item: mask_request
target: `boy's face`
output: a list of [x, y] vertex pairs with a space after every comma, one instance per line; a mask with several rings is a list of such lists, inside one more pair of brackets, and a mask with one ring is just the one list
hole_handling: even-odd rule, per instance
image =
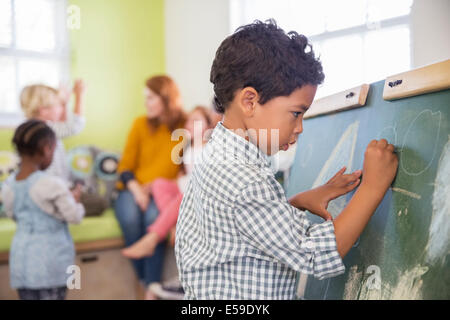
[[[305, 85], [295, 90], [288, 96], [281, 96], [273, 98], [262, 105], [258, 103], [258, 97], [257, 93], [252, 87], [248, 90], [253, 90], [257, 97], [252, 97], [252, 92], [246, 93], [244, 91], [249, 88], [245, 88], [239, 93], [244, 122], [247, 129], [254, 129], [257, 135], [255, 143], [263, 152], [269, 155], [275, 154], [280, 150], [286, 151], [290, 145], [296, 142], [299, 134], [303, 132], [302, 123], [304, 114], [312, 103], [317, 89], [317, 85]], [[266, 129], [266, 139], [262, 129]], [[268, 140], [266, 144], [264, 140]]]

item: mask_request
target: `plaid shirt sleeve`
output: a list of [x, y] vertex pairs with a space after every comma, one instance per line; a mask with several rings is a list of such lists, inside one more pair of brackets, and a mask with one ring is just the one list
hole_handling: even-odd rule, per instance
[[256, 257], [273, 259], [287, 265], [295, 271], [313, 275], [319, 279], [323, 279], [341, 274], [346, 270], [337, 251], [333, 222], [331, 221], [311, 225], [304, 212], [290, 205], [284, 195], [271, 184], [260, 182], [255, 182], [247, 185], [235, 202], [235, 213], [236, 225], [243, 239], [250, 249], [250, 253]]

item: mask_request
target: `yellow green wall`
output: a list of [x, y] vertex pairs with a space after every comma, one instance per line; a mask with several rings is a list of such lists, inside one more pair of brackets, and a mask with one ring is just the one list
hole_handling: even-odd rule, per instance
[[11, 142], [12, 136], [12, 130], [0, 128], [0, 151], [3, 150], [12, 150]]
[[[70, 31], [71, 45], [71, 78], [83, 78], [87, 85], [85, 104], [86, 128], [80, 135], [64, 140], [67, 148], [83, 144], [94, 144], [102, 148], [117, 151], [121, 151], [125, 142], [127, 133], [134, 118], [144, 112], [143, 86], [147, 77], [165, 72], [164, 43], [164, 0], [70, 0], [69, 4], [78, 5], [81, 11], [81, 29]], [[12, 135], [12, 130], [1, 129], [0, 134], [0, 150], [10, 149], [10, 142]]]

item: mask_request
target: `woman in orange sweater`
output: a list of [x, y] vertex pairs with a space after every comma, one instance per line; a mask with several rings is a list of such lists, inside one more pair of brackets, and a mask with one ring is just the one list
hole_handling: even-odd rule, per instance
[[[156, 76], [147, 80], [145, 89], [146, 101], [146, 115], [139, 117], [135, 120], [129, 133], [124, 151], [118, 169], [120, 180], [117, 185], [120, 191], [115, 204], [115, 212], [123, 233], [126, 246], [129, 246], [146, 234], [148, 226], [154, 222], [158, 214], [157, 206], [150, 200], [151, 183], [157, 178], [176, 179], [179, 169], [179, 165], [175, 164], [171, 159], [172, 148], [180, 142], [171, 140], [172, 131], [183, 127], [185, 120], [185, 115], [182, 109], [179, 91], [173, 80], [167, 76]], [[152, 282], [160, 281], [164, 254], [164, 241], [156, 247], [154, 256], [132, 261], [138, 277], [143, 285], [147, 285]]]

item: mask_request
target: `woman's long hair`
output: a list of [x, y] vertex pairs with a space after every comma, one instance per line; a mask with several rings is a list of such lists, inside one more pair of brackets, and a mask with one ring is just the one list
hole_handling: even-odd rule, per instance
[[146, 81], [146, 87], [156, 94], [161, 97], [164, 109], [162, 113], [159, 117], [153, 119], [149, 119], [152, 128], [158, 128], [160, 124], [165, 124], [171, 132], [172, 131], [184, 125], [186, 118], [186, 116], [183, 110], [182, 105], [180, 92], [176, 84], [169, 76], [163, 75], [153, 76]]

